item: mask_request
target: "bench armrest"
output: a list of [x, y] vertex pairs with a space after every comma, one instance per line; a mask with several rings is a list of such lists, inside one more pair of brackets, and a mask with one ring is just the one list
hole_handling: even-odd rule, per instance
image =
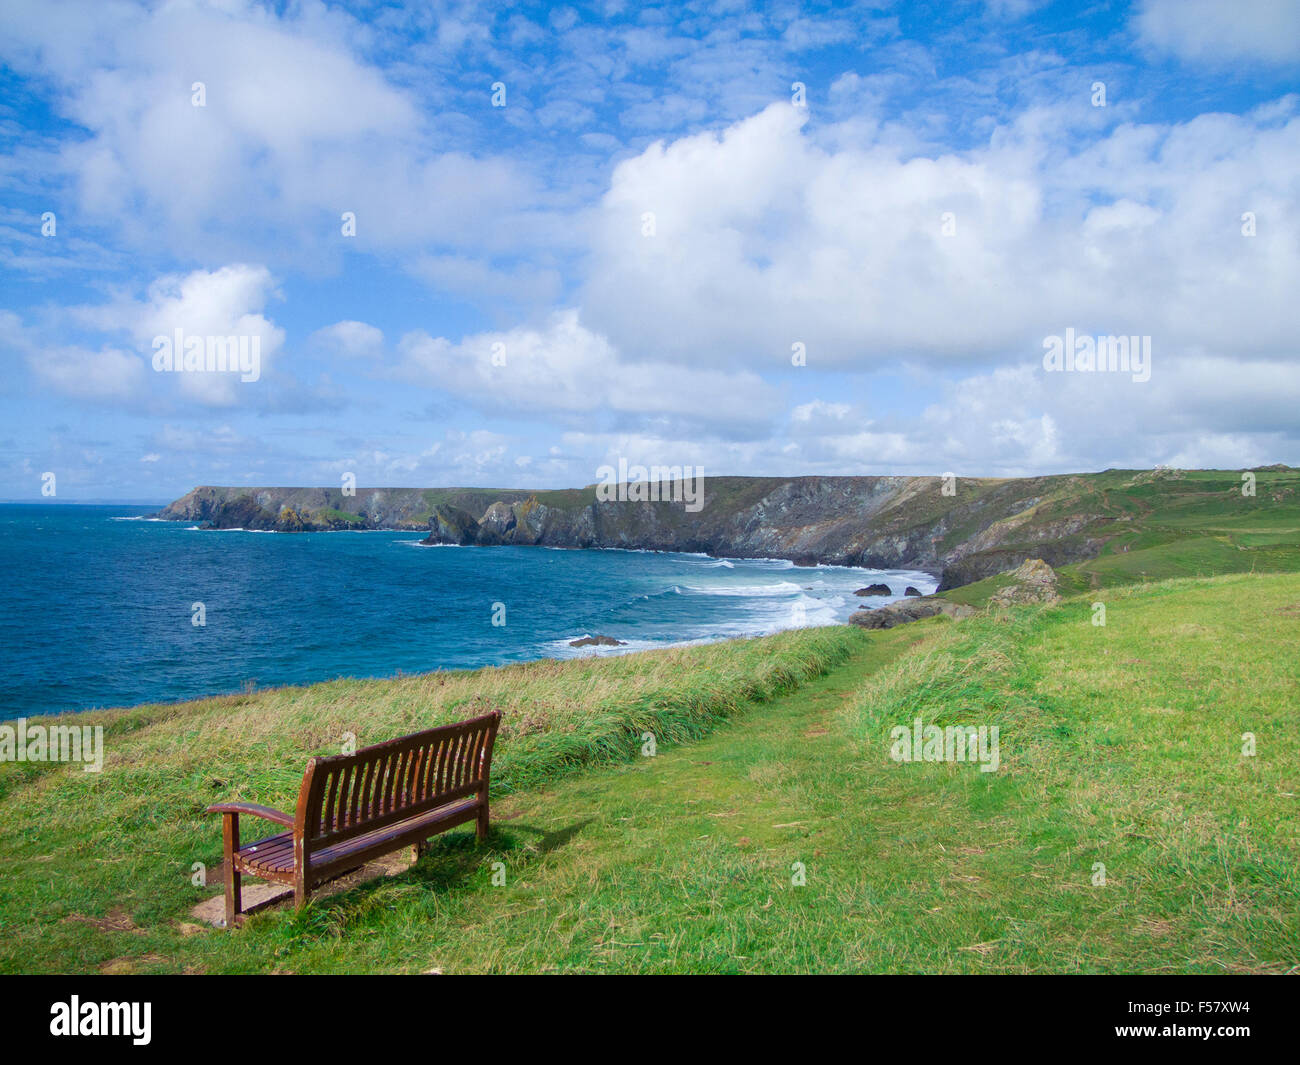
[[258, 804], [245, 802], [227, 802], [212, 805], [206, 808], [206, 813], [236, 814], [244, 814], [257, 817], [289, 827], [294, 827], [294, 817], [279, 810]]

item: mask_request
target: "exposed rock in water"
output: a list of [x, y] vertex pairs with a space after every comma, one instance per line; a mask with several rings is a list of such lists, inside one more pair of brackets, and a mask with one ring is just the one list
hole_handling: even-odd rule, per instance
[[479, 531], [479, 524], [469, 513], [448, 504], [439, 504], [433, 508], [430, 523], [430, 535], [422, 542], [426, 544], [452, 544], [467, 545], [477, 542]]
[[278, 517], [277, 525], [287, 531], [304, 531], [306, 527], [301, 517], [290, 507], [282, 505]]
[[858, 596], [888, 596], [892, 594], [890, 587], [886, 584], [882, 583], [875, 583], [861, 589], [856, 590], [854, 594]]
[[940, 599], [927, 597], [918, 599], [907, 599], [873, 610], [858, 611], [850, 616], [849, 623], [868, 629], [885, 629], [916, 620], [941, 614], [957, 619], [968, 617], [976, 613], [972, 607]]
[[569, 642], [569, 646], [573, 647], [602, 646], [624, 646], [626, 642], [604, 635], [598, 635], [596, 636], [588, 636]]
[[914, 587], [909, 585], [906, 588], [904, 592], [904, 596], [911, 597], [919, 597], [923, 595], [923, 593]]
[[1004, 605], [1056, 602], [1059, 598], [1057, 573], [1042, 559], [1031, 559], [1024, 562], [1012, 575], [1013, 583], [998, 590], [990, 598], [991, 604]]

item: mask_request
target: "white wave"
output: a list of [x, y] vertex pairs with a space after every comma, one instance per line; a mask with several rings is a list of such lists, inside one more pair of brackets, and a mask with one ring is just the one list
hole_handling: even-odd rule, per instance
[[687, 585], [685, 590], [689, 593], [714, 596], [735, 597], [769, 597], [801, 592], [800, 586], [790, 582], [781, 582], [774, 584], [751, 585], [735, 584], [723, 584], [704, 587], [695, 585]]
[[622, 644], [615, 646], [590, 645], [582, 647], [570, 647], [570, 640], [584, 638], [575, 636], [552, 641], [545, 644], [549, 657], [566, 658], [595, 657], [605, 657], [680, 645], [678, 641], [661, 641], [649, 639], [625, 639]]

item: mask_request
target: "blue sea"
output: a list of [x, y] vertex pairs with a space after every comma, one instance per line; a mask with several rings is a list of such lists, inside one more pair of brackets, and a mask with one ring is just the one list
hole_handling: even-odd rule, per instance
[[[508, 547], [424, 547], [419, 533], [347, 532], [292, 534], [202, 530], [184, 523], [147, 520], [157, 506], [0, 505], [0, 560], [6, 580], [0, 634], [0, 717], [184, 699], [267, 686], [489, 665], [542, 658], [615, 653], [843, 622], [855, 608], [887, 601], [854, 597], [853, 590], [879, 580], [900, 595], [907, 583], [929, 593], [937, 582], [924, 572], [795, 566], [787, 561], [718, 559], [688, 554]], [[622, 648], [574, 649], [568, 641], [600, 633], [626, 642]], [[203, 626], [194, 625], [195, 604], [202, 604]]]

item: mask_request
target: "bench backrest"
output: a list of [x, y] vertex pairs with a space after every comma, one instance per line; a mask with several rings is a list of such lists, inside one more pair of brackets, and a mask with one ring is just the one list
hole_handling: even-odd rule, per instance
[[313, 758], [306, 769], [297, 804], [295, 832], [311, 851], [361, 835], [477, 793], [486, 794], [492, 749], [501, 714], [497, 712], [406, 736], [343, 755]]

